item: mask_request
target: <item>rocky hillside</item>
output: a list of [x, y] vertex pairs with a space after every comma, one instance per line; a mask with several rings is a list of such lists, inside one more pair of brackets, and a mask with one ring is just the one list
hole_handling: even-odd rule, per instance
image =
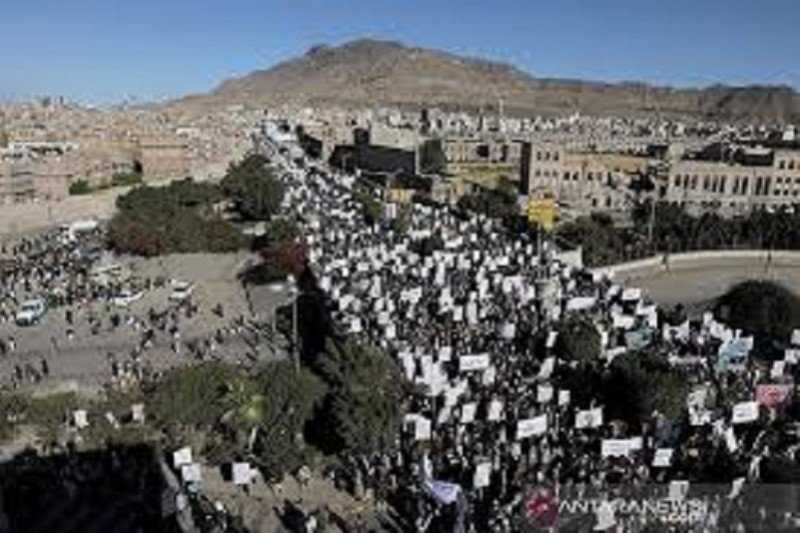
[[437, 106], [448, 109], [476, 110], [481, 107], [495, 109], [501, 97], [509, 114], [562, 113], [577, 110], [591, 114], [635, 114], [657, 110], [665, 113], [731, 120], [782, 122], [800, 120], [800, 95], [786, 86], [711, 87], [703, 89], [674, 89], [634, 83], [612, 84], [586, 81], [537, 78], [510, 65], [409, 46], [387, 41], [357, 40], [336, 47], [316, 46], [301, 57], [285, 61], [272, 68], [227, 81], [208, 94], [190, 96], [175, 103], [181, 107], [203, 107], [236, 103], [267, 105], [285, 102], [355, 106], [391, 105], [405, 107]]

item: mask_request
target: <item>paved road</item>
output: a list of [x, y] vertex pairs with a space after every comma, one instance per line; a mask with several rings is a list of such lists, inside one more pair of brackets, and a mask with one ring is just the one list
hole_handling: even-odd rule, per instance
[[751, 279], [764, 279], [781, 283], [800, 295], [800, 264], [784, 263], [775, 264], [769, 267], [762, 261], [750, 259], [710, 259], [696, 262], [689, 266], [673, 267], [669, 271], [644, 269], [617, 276], [617, 280], [626, 281], [632, 285], [640, 287], [658, 303], [662, 305], [673, 305], [681, 303], [695, 307], [702, 307], [723, 294], [731, 287], [737, 283]]

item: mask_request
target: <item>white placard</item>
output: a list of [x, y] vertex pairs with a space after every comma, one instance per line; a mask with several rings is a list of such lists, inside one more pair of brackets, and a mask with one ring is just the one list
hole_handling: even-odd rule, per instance
[[75, 426], [80, 429], [85, 428], [89, 426], [87, 412], [84, 410], [76, 410], [73, 414], [73, 418]]
[[757, 420], [759, 415], [758, 404], [756, 401], [750, 401], [748, 402], [742, 402], [734, 405], [732, 413], [732, 421], [734, 424], [749, 423]]
[[624, 301], [637, 301], [641, 299], [642, 294], [641, 289], [637, 288], [627, 288], [623, 290], [621, 298]]
[[246, 485], [252, 482], [253, 473], [249, 464], [250, 463], [232, 463], [232, 473], [233, 483], [236, 485]]
[[502, 401], [498, 400], [492, 400], [489, 404], [487, 411], [487, 417], [488, 421], [500, 421], [502, 418], [504, 405]]
[[453, 353], [452, 346], [443, 346], [438, 349], [438, 360], [443, 362], [450, 361]]
[[575, 416], [575, 429], [596, 428], [602, 426], [603, 422], [603, 416], [602, 407], [598, 407], [598, 408], [586, 410], [578, 411]]
[[490, 479], [492, 470], [492, 466], [491, 462], [486, 461], [477, 464], [473, 478], [473, 488], [484, 488], [490, 486]]
[[546, 433], [547, 429], [547, 415], [541, 415], [530, 419], [526, 419], [518, 421], [516, 431], [516, 439], [521, 439]]
[[571, 398], [571, 392], [568, 390], [559, 390], [558, 401], [558, 406], [565, 406], [570, 404]]
[[669, 490], [668, 499], [675, 501], [680, 501], [684, 500], [687, 495], [689, 491], [690, 485], [688, 480], [675, 480], [670, 482], [669, 486]]
[[800, 359], [799, 354], [800, 356], [800, 350], [796, 349], [786, 349], [784, 355], [784, 361], [788, 364], [797, 364], [799, 359]]
[[549, 331], [548, 334], [546, 342], [546, 348], [551, 349], [554, 347], [558, 336], [558, 332], [556, 331]]
[[552, 385], [546, 384], [540, 384], [537, 388], [537, 403], [547, 403], [553, 400], [554, 394], [554, 389]]
[[780, 361], [774, 361], [771, 370], [771, 378], [777, 380], [783, 377], [785, 369], [786, 362], [782, 360]]
[[630, 450], [630, 441], [627, 439], [603, 439], [601, 446], [601, 457], [622, 457], [627, 456]]
[[550, 378], [554, 370], [555, 366], [555, 357], [551, 356], [551, 357], [546, 358], [542, 365], [538, 374], [538, 378], [541, 379], [546, 380]]
[[109, 412], [108, 411], [105, 415], [106, 420], [116, 429], [120, 429], [120, 425], [113, 413]]
[[139, 423], [144, 423], [145, 419], [144, 408], [144, 404], [138, 403], [140, 404], [133, 404], [131, 407], [132, 421]]
[[465, 355], [459, 357], [459, 371], [473, 371], [484, 370], [488, 368], [490, 363], [490, 359], [488, 354], [481, 354], [477, 355]]
[[665, 468], [670, 466], [672, 458], [674, 451], [672, 448], [660, 448], [656, 450], [653, 460], [652, 466]]
[[190, 447], [185, 447], [180, 449], [173, 452], [173, 465], [175, 468], [179, 468], [183, 465], [192, 463], [192, 451]]
[[182, 464], [180, 468], [181, 473], [181, 477], [185, 483], [191, 483], [189, 482], [200, 483], [202, 480], [202, 474], [200, 465], [198, 463]]
[[462, 424], [468, 424], [474, 422], [477, 411], [477, 403], [472, 402], [462, 405], [461, 410], [461, 418], [460, 420]]

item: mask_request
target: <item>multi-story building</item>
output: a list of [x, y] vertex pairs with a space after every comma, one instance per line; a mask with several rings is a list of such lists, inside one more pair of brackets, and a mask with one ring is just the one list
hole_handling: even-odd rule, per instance
[[546, 193], [563, 205], [580, 210], [607, 209], [622, 209], [631, 193], [629, 187], [632, 180], [648, 171], [651, 161], [647, 157], [616, 153], [569, 152], [563, 145], [523, 143], [520, 170], [520, 192], [524, 195], [534, 196], [541, 193]]
[[670, 162], [669, 182], [667, 188], [666, 200], [682, 205], [693, 211], [711, 208], [719, 209], [723, 214], [739, 214], [754, 208], [767, 208], [800, 203], [800, 151], [762, 148], [739, 149], [724, 160], [705, 160], [681, 159]]
[[467, 138], [444, 138], [443, 143], [443, 149], [448, 165], [448, 169], [456, 171], [460, 169], [472, 166], [493, 165], [500, 165], [515, 166], [520, 164], [523, 142], [518, 140]]

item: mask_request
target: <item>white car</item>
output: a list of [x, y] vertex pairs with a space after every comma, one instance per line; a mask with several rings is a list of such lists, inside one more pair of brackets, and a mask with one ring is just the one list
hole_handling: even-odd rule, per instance
[[188, 298], [193, 292], [194, 284], [190, 282], [178, 281], [173, 284], [173, 288], [172, 292], [169, 296], [169, 299], [175, 301], [182, 301]]
[[123, 307], [130, 305], [133, 302], [137, 301], [143, 297], [143, 292], [141, 291], [124, 290], [112, 298], [112, 304]]
[[45, 299], [40, 298], [39, 298], [23, 302], [15, 317], [17, 325], [25, 326], [38, 324], [41, 319], [44, 315], [47, 309]]

